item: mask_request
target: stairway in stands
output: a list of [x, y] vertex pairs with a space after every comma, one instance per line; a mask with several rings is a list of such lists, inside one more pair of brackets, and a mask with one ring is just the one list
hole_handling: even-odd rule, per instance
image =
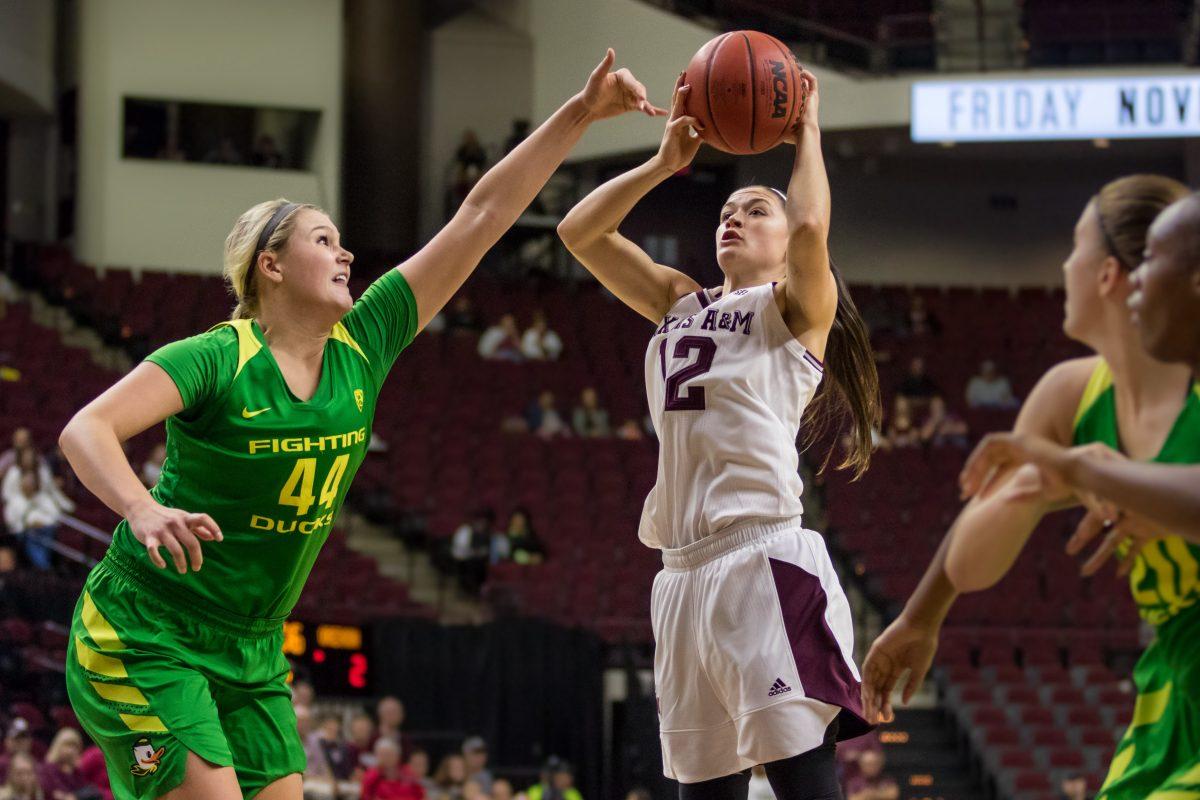
[[879, 735], [884, 747], [887, 771], [901, 787], [900, 800], [982, 800], [990, 795], [972, 771], [967, 748], [961, 744], [951, 721], [943, 710], [935, 708], [926, 710], [897, 710], [895, 722], [880, 729]]

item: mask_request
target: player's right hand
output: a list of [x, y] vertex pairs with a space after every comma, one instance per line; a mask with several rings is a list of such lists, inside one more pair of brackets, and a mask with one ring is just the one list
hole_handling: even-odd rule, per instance
[[903, 674], [908, 673], [901, 698], [906, 705], [922, 684], [931, 666], [938, 642], [938, 628], [914, 623], [902, 614], [883, 631], [872, 645], [863, 664], [861, 693], [865, 717], [870, 724], [890, 723], [895, 719], [891, 696]]
[[699, 134], [704, 129], [696, 118], [685, 114], [684, 106], [691, 87], [683, 83], [684, 76], [681, 72], [674, 91], [670, 115], [656, 159], [666, 169], [674, 173], [690, 164], [694, 158], [702, 142]]
[[161, 569], [168, 566], [158, 548], [166, 548], [178, 573], [183, 574], [187, 572], [189, 560], [193, 571], [199, 571], [203, 563], [200, 541], [222, 541], [223, 535], [215, 521], [208, 514], [188, 512], [164, 506], [150, 498], [129, 510], [126, 518], [137, 541], [146, 547], [149, 558], [154, 565]]

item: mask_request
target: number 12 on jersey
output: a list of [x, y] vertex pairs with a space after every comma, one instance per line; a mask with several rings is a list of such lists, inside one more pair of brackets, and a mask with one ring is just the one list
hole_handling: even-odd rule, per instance
[[689, 359], [694, 351], [697, 355], [694, 361], [667, 375], [667, 357], [668, 341], [665, 337], [659, 347], [661, 372], [665, 380], [665, 390], [664, 411], [705, 410], [705, 390], [700, 386], [684, 387], [685, 382], [705, 374], [711, 369], [717, 349], [717, 343], [710, 338], [699, 336], [684, 336], [675, 342], [672, 357], [676, 359]]

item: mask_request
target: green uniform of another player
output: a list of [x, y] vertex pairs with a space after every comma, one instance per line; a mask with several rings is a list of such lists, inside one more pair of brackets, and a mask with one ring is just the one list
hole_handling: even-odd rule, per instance
[[[1146, 545], [1137, 558], [1130, 576], [1130, 587], [1141, 617], [1156, 627], [1156, 638], [1138, 661], [1134, 674], [1137, 696], [1132, 722], [1117, 748], [1107, 778], [1096, 800], [1200, 800], [1200, 546], [1190, 544], [1178, 536], [1167, 535]], [[1074, 444], [1099, 442], [1120, 449], [1112, 373], [1102, 360], [1093, 372], [1080, 403], [1074, 426]], [[1193, 382], [1184, 406], [1154, 462], [1200, 464], [1200, 383]]]
[[187, 750], [218, 766], [234, 766], [244, 795], [249, 798], [272, 781], [306, 768], [287, 685], [288, 665], [282, 653], [283, 620], [294, 606], [365, 453], [380, 387], [397, 356], [415, 335], [417, 315], [412, 292], [403, 276], [393, 269], [373, 284], [336, 327], [326, 344], [319, 384], [313, 398], [302, 402], [291, 393], [257, 323], [244, 319], [222, 324], [207, 333], [167, 345], [147, 358], [168, 373], [179, 389], [185, 410], [167, 420], [167, 457], [152, 495], [162, 505], [212, 515], [225, 537], [205, 547], [203, 569], [185, 574], [155, 568], [124, 520], [117, 526], [109, 552], [88, 578], [73, 618], [67, 662], [67, 689], [81, 724], [105, 752], [113, 793], [121, 800], [159, 797], [184, 781]]

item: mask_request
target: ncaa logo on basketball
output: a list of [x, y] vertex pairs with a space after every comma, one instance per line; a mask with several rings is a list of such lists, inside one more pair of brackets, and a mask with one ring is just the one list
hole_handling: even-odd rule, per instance
[[358, 410], [362, 412], [364, 405], [364, 395], [363, 390], [359, 389], [354, 389], [354, 397]]
[[772, 118], [781, 118], [785, 116], [788, 104], [787, 81], [785, 62], [773, 60], [769, 62], [772, 75], [772, 87], [774, 94], [772, 104]]

